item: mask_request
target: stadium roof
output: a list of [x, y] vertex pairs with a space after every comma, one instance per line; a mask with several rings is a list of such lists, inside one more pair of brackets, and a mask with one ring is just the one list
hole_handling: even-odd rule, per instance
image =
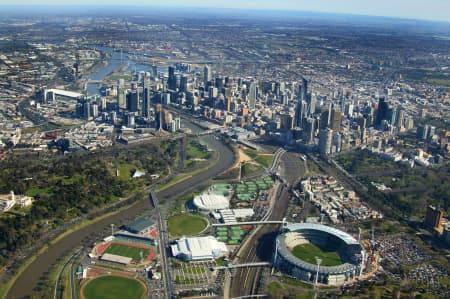
[[333, 235], [337, 237], [343, 241], [348, 245], [359, 245], [358, 241], [348, 233], [342, 231], [335, 228], [320, 224], [308, 223], [291, 223], [287, 225], [286, 229], [290, 231], [307, 230], [317, 230], [325, 232]]
[[[357, 246], [362, 251], [364, 250], [357, 240], [347, 233], [332, 227], [320, 224], [308, 223], [291, 223], [286, 226], [286, 230], [293, 232], [305, 230], [314, 230], [330, 234], [337, 237], [350, 247]], [[278, 237], [279, 244], [278, 249], [279, 254], [293, 265], [311, 272], [317, 271], [317, 265], [306, 262], [294, 256], [285, 243], [286, 234], [283, 234]], [[320, 266], [320, 273], [335, 274], [348, 273], [356, 269], [358, 265], [352, 264], [347, 262], [336, 266]]]
[[122, 226], [122, 229], [134, 233], [138, 233], [148, 228], [154, 224], [150, 216], [144, 216], [136, 219]]
[[[285, 235], [282, 235], [278, 249], [279, 254], [283, 256], [284, 259], [288, 260], [291, 264], [308, 271], [313, 272], [317, 271], [317, 265], [309, 263], [298, 258], [294, 256], [291, 252], [286, 246], [284, 241]], [[355, 265], [349, 263], [345, 263], [340, 265], [334, 266], [320, 266], [319, 271], [321, 273], [334, 274], [338, 274], [355, 271], [356, 267]]]
[[111, 254], [106, 253], [102, 255], [101, 260], [103, 260], [118, 263], [126, 265], [130, 264], [133, 258], [125, 257], [122, 256]]
[[193, 200], [194, 205], [198, 208], [202, 210], [209, 210], [228, 209], [229, 207], [229, 199], [221, 195], [205, 193], [203, 194], [195, 197]]

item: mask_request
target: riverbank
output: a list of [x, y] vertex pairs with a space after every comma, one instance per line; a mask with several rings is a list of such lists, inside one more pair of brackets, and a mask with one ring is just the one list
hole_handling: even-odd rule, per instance
[[[39, 255], [34, 256], [29, 259], [15, 276], [15, 278], [2, 287], [3, 298], [20, 298], [31, 294], [39, 279], [59, 257], [69, 250], [76, 247], [86, 238], [105, 228], [108, 228], [111, 223], [122, 223], [134, 217], [151, 206], [148, 201], [142, 200], [130, 206], [126, 207], [122, 210], [95, 219], [91, 222], [85, 222], [85, 224], [77, 229], [61, 237], [50, 246], [43, 248]], [[233, 152], [226, 146], [211, 136], [203, 138], [208, 142], [210, 147], [221, 154], [216, 163], [202, 172], [178, 182], [170, 187], [159, 191], [158, 197], [165, 200], [183, 194], [207, 181], [211, 178], [227, 169], [234, 163], [235, 157]]]

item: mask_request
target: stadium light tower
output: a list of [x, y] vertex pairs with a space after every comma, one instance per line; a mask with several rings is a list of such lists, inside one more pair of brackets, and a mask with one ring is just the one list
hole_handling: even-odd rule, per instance
[[318, 280], [320, 265], [322, 261], [322, 259], [316, 257], [317, 266], [317, 270], [316, 275], [315, 283], [317, 286]]
[[116, 226], [112, 223], [111, 225], [110, 223], [112, 233], [111, 236], [114, 236], [114, 226]]

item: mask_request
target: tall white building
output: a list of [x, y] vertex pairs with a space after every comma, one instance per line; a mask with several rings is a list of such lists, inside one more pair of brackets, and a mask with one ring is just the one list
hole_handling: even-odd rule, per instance
[[325, 129], [320, 131], [319, 142], [319, 151], [321, 155], [325, 156], [330, 154], [331, 152], [333, 137], [333, 130], [329, 128], [327, 128]]
[[257, 86], [256, 82], [252, 82], [250, 85], [249, 89], [248, 100], [247, 100], [249, 108], [251, 109], [255, 109], [257, 96]]

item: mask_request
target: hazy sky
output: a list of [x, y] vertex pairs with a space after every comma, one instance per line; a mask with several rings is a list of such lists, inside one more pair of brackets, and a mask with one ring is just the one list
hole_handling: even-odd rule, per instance
[[163, 6], [172, 6], [220, 8], [269, 9], [294, 10], [357, 14], [383, 16], [438, 20], [450, 22], [450, 0], [224, 0], [220, 1], [214, 0], [0, 0], [0, 4], [17, 5], [39, 4], [76, 5], [84, 4], [105, 5]]

